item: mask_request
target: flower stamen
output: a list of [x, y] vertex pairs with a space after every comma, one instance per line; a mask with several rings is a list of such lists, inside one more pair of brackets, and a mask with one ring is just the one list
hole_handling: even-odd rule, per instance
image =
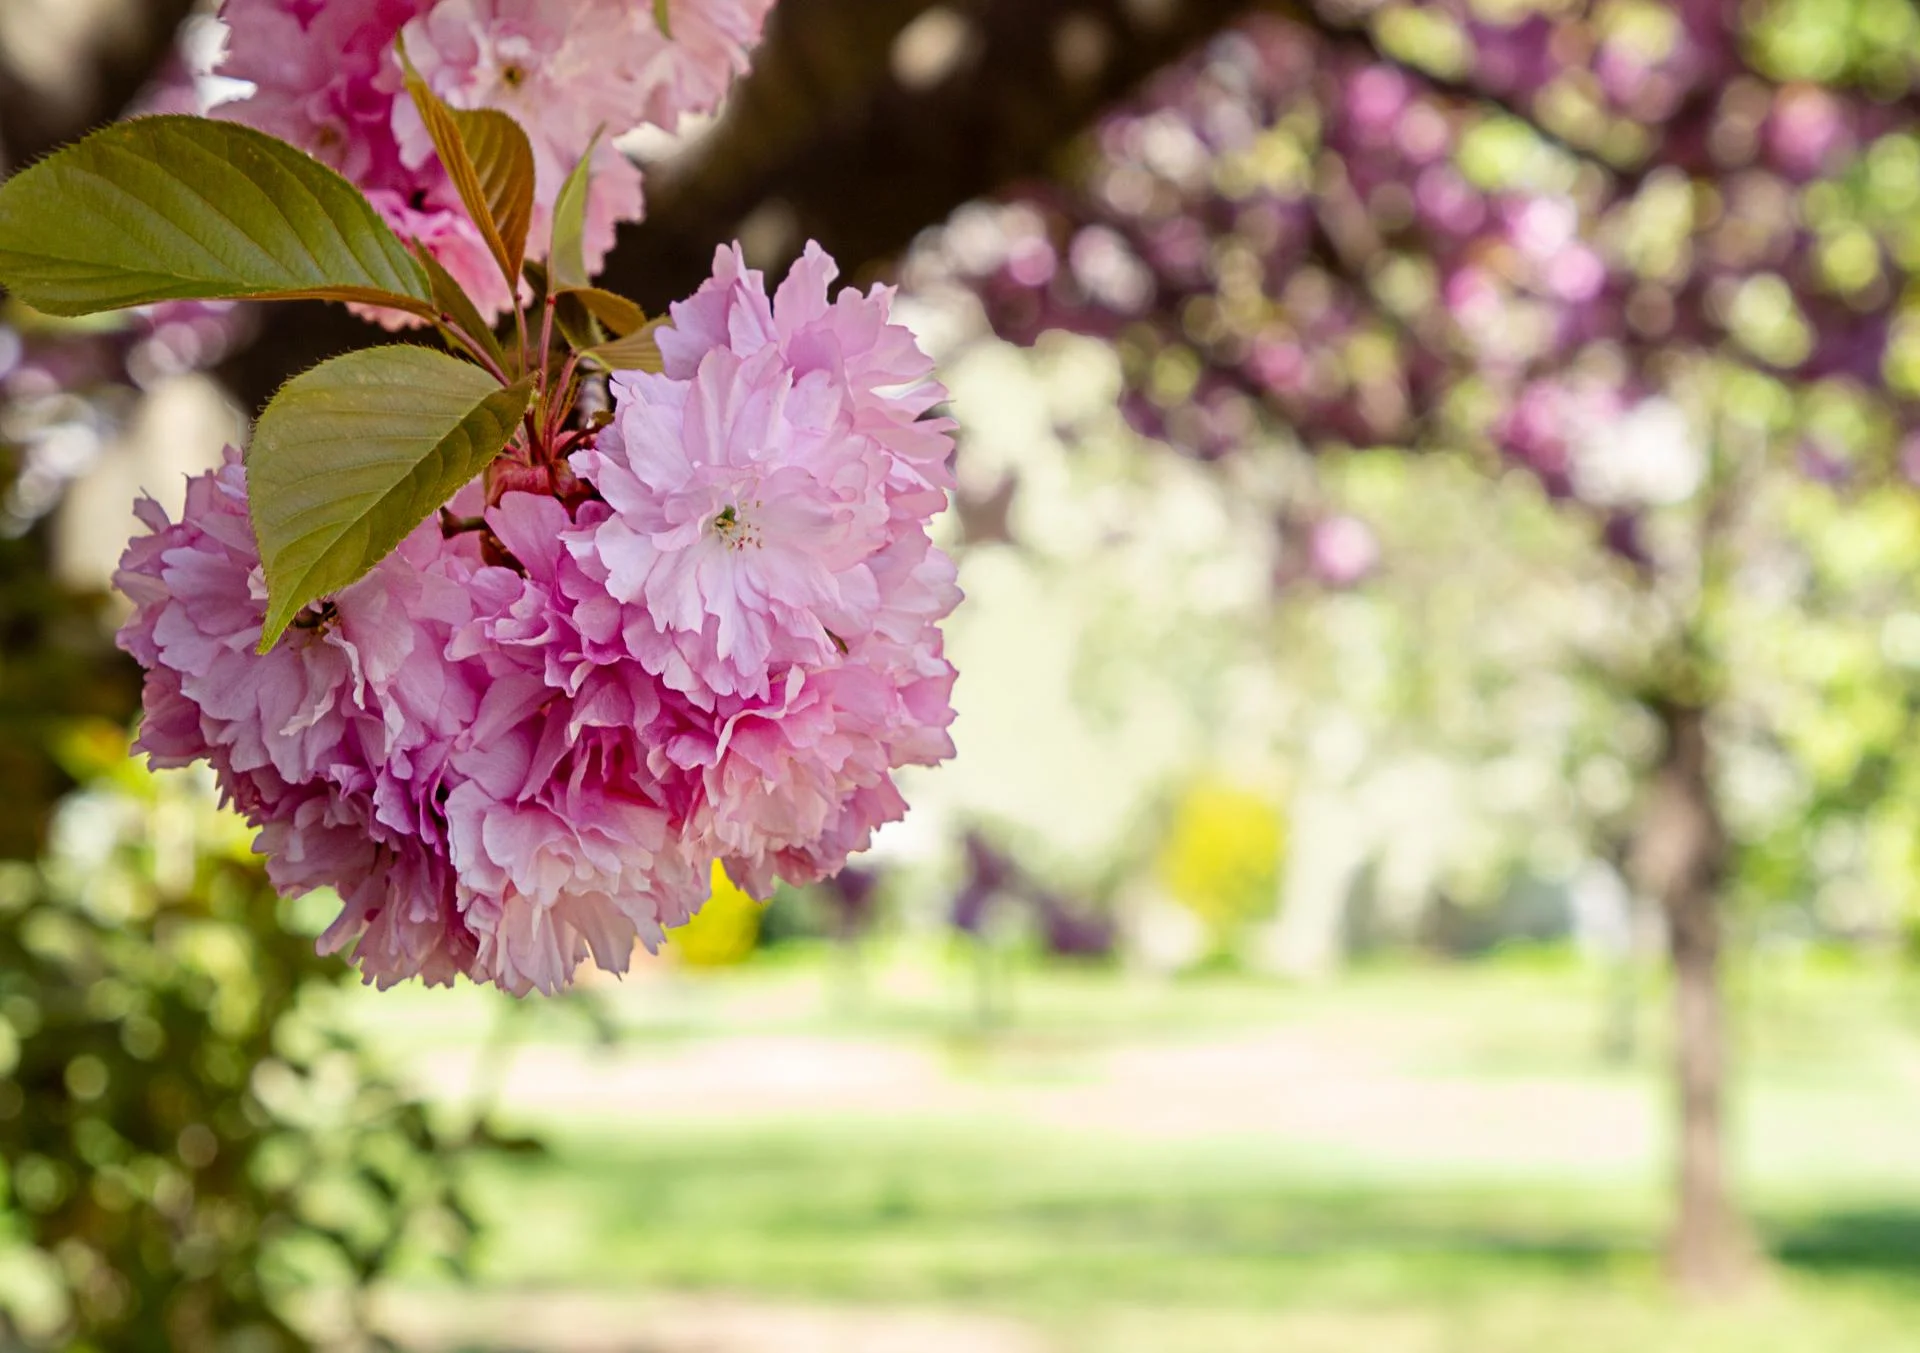
[[[764, 548], [764, 542], [759, 530], [740, 516], [739, 505], [729, 504], [713, 519], [712, 528], [728, 548], [738, 551], [749, 547]], [[760, 503], [756, 502], [750, 506], [759, 507]]]

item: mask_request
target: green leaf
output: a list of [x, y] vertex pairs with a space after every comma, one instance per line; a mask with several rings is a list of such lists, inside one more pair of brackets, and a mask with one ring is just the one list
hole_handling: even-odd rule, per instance
[[556, 297], [555, 321], [563, 340], [571, 352], [582, 353], [611, 339], [608, 331], [585, 307], [576, 296], [563, 293]]
[[590, 165], [601, 133], [597, 130], [582, 156], [564, 182], [556, 199], [553, 216], [552, 242], [549, 254], [549, 271], [556, 284], [562, 287], [585, 287], [590, 281], [584, 261], [584, 231], [591, 172]]
[[[506, 355], [498, 338], [471, 298], [447, 270], [420, 241], [414, 240], [413, 248], [429, 279], [434, 300], [440, 315], [452, 320], [497, 366], [506, 369]], [[441, 328], [449, 341], [464, 344], [442, 323]]]
[[654, 334], [663, 321], [656, 320], [621, 338], [585, 350], [581, 355], [592, 360], [611, 371], [632, 370], [659, 373], [663, 367], [663, 359]]
[[109, 126], [23, 170], [0, 186], [0, 279], [21, 301], [51, 315], [74, 316], [166, 300], [315, 298], [366, 303], [428, 316], [432, 310], [427, 276], [358, 190], [338, 174], [299, 150], [251, 128], [222, 121], [172, 115], [141, 118]]
[[653, 0], [653, 13], [655, 21], [662, 35], [671, 39], [672, 35], [670, 20], [670, 0]]
[[246, 456], [251, 514], [266, 575], [269, 605], [259, 650], [266, 653], [305, 606], [358, 580], [398, 545], [418, 524], [487, 466], [505, 445], [531, 402], [530, 380], [503, 389], [487, 372], [451, 356], [422, 347], [390, 346], [361, 350], [329, 361], [289, 381], [262, 412]]
[[535, 190], [535, 169], [532, 149], [526, 133], [510, 116], [495, 109], [465, 110], [451, 108], [428, 87], [399, 45], [407, 90], [429, 133], [442, 164], [512, 288], [517, 285], [531, 223]]
[[613, 334], [622, 336], [636, 331], [648, 322], [645, 313], [637, 304], [615, 293], [596, 287], [566, 287], [559, 295], [576, 297], [588, 311], [602, 322]]

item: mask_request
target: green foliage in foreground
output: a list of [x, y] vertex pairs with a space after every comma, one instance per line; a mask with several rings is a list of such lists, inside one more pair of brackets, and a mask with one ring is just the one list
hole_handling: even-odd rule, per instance
[[[153, 778], [129, 764], [116, 732], [104, 730], [94, 760], [113, 775], [65, 802], [48, 860], [0, 870], [0, 1349], [73, 1353], [278, 1353], [311, 1347], [307, 1331], [288, 1319], [293, 1291], [317, 1281], [354, 1298], [403, 1261], [438, 1256], [461, 1268], [475, 1233], [457, 1173], [464, 1159], [515, 1144], [470, 1119], [438, 1124], [339, 1017], [344, 988], [337, 965], [315, 954], [310, 937], [285, 927], [239, 824], [215, 812], [204, 778], [178, 773]], [[364, 1314], [354, 1300], [326, 1323], [336, 1336], [358, 1331]]]
[[[183, 116], [142, 117], [105, 127], [0, 183], [0, 283], [18, 299], [51, 315], [74, 317], [164, 301], [321, 299], [362, 305], [434, 323], [452, 356], [401, 343], [361, 350], [291, 379], [264, 410], [247, 457], [249, 507], [271, 600], [259, 646], [266, 653], [304, 610], [364, 575], [465, 484], [487, 473], [512, 441], [524, 471], [551, 478], [584, 430], [563, 434], [587, 368], [659, 370], [660, 350], [635, 303], [590, 286], [581, 249], [590, 183], [586, 159], [569, 174], [551, 220], [554, 249], [542, 264], [525, 259], [535, 197], [534, 156], [526, 132], [502, 111], [452, 109], [431, 91], [408, 63], [407, 89], [473, 222], [499, 265], [513, 318], [515, 349], [510, 354], [475, 302], [417, 240], [410, 250], [353, 184], [298, 149], [238, 123]], [[305, 623], [329, 623], [324, 604]]]

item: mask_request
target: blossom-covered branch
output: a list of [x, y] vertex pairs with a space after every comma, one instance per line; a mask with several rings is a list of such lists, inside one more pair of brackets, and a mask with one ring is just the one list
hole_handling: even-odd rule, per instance
[[712, 279], [660, 320], [589, 281], [618, 220], [639, 212], [639, 176], [605, 135], [644, 120], [664, 126], [719, 102], [765, 17], [758, 0], [701, 0], [655, 9], [607, 0], [360, 0], [343, 4], [231, 2], [228, 72], [252, 84], [216, 121], [172, 115], [111, 127], [0, 186], [0, 274], [22, 298], [62, 315], [185, 299], [311, 297], [347, 302], [394, 324], [433, 324], [453, 354], [404, 343], [336, 357], [288, 382], [263, 411], [246, 453], [191, 481], [178, 522], [149, 500], [116, 580], [136, 606], [120, 640], [147, 670], [141, 746], [157, 766], [210, 762], [227, 802], [251, 822], [281, 891], [335, 890], [344, 904], [322, 947], [354, 951], [369, 982], [470, 977], [520, 993], [560, 989], [585, 959], [623, 972], [636, 942], [656, 946], [707, 899], [716, 864], [755, 896], [830, 876], [905, 808], [893, 772], [951, 757], [951, 671], [937, 626], [959, 600], [952, 565], [927, 533], [951, 486], [945, 392], [884, 289], [832, 292], [836, 265], [812, 248], [773, 295], [734, 245], [717, 250]]

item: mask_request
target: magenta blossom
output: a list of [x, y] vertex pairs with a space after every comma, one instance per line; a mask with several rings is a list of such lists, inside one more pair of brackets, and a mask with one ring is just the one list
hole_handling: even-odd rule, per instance
[[[952, 681], [938, 625], [959, 600], [951, 561], [930, 543], [928, 519], [944, 505], [950, 423], [930, 415], [942, 392], [909, 333], [890, 319], [886, 293], [825, 295], [832, 264], [813, 251], [770, 303], [760, 279], [722, 250], [718, 277], [682, 308], [667, 374], [618, 379], [614, 423], [583, 441], [556, 493], [519, 491], [505, 469], [462, 491], [446, 523], [428, 521], [361, 580], [308, 609], [265, 655], [256, 652], [268, 603], [238, 455], [191, 483], [180, 523], [149, 502], [116, 581], [136, 606], [120, 641], [147, 669], [142, 747], [157, 766], [208, 760], [228, 801], [259, 829], [257, 844], [282, 892], [332, 888], [343, 908], [321, 945], [354, 952], [369, 982], [465, 976], [519, 993], [561, 989], [584, 961], [623, 972], [637, 943], [653, 947], [705, 902], [714, 859], [755, 895], [828, 877], [906, 809], [893, 772], [951, 757]], [[704, 323], [734, 337], [695, 351]]]

